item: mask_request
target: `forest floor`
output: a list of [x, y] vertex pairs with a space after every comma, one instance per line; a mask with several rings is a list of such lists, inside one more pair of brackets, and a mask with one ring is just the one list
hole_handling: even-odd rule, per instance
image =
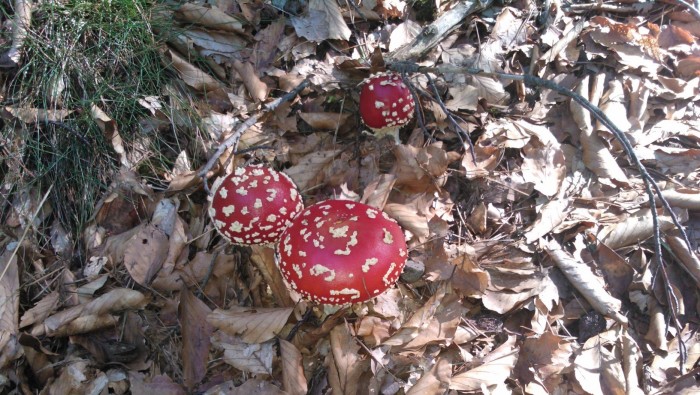
[[[700, 392], [700, 293], [700, 11], [682, 0], [633, 1], [247, 0], [166, 3], [142, 0], [39, 2], [15, 1], [2, 4], [0, 73], [2, 108], [0, 143], [0, 393], [5, 394], [507, 394], [687, 394]], [[216, 178], [253, 162], [285, 172], [297, 185], [307, 206], [332, 198], [363, 202], [382, 210], [402, 226], [408, 245], [408, 266], [397, 283], [376, 298], [349, 306], [324, 306], [305, 300], [289, 288], [276, 267], [274, 246], [232, 246], [215, 231], [208, 214], [208, 189]], [[361, 83], [373, 73], [388, 70], [403, 73], [417, 100], [418, 115], [400, 131], [399, 141], [370, 133], [358, 114]]]

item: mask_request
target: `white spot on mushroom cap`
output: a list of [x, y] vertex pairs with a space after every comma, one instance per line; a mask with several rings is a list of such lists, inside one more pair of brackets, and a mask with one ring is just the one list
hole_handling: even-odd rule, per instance
[[263, 206], [262, 201], [262, 200], [258, 198], [258, 199], [255, 200], [253, 207], [257, 209], [261, 208]]
[[222, 198], [226, 199], [228, 195], [228, 190], [224, 187], [222, 186], [219, 190], [219, 194]]
[[382, 279], [384, 284], [388, 286], [392, 283], [389, 279], [389, 278], [393, 273], [393, 272], [396, 267], [396, 263], [392, 262], [391, 262], [390, 266], [386, 273], [384, 275]]
[[374, 257], [372, 258], [370, 258], [366, 259], [366, 260], [362, 267], [362, 271], [366, 273], [370, 270], [371, 266], [372, 266], [378, 263], [378, 258]]
[[338, 228], [330, 227], [329, 230], [333, 238], [338, 238], [347, 237], [347, 232], [350, 226], [346, 225]]
[[359, 298], [361, 294], [359, 290], [352, 288], [345, 288], [341, 290], [330, 290], [330, 294], [333, 295], [349, 295], [351, 299], [355, 299]]
[[314, 276], [319, 276], [328, 273], [328, 275], [323, 279], [328, 282], [332, 282], [335, 279], [336, 275], [335, 270], [330, 269], [327, 267], [320, 264], [315, 264], [314, 266], [310, 268], [310, 274]]
[[247, 195], [248, 191], [244, 188], [243, 187], [239, 187], [235, 192], [243, 196]]
[[275, 214], [272, 214], [268, 215], [266, 219], [268, 222], [272, 222], [276, 221], [277, 217]]
[[376, 218], [377, 212], [376, 210], [372, 209], [367, 209], [366, 213], [368, 217], [373, 219]]
[[239, 232], [242, 230], [243, 226], [244, 225], [237, 221], [234, 221], [234, 222], [230, 224], [229, 229], [233, 232]]
[[383, 240], [382, 241], [387, 244], [393, 244], [393, 237], [391, 233], [385, 228], [382, 229], [382, 230], [384, 234]]
[[300, 280], [303, 276], [302, 270], [298, 264], [294, 264], [293, 263], [292, 268], [297, 275], [297, 276]]
[[222, 208], [222, 213], [223, 211], [224, 215], [228, 217], [229, 216], [235, 212], [235, 208], [234, 205], [228, 205]]

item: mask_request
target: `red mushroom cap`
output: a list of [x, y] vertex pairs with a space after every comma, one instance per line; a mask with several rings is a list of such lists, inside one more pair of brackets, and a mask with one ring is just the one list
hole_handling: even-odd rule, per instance
[[415, 105], [412, 94], [408, 87], [404, 84], [400, 75], [393, 73], [379, 73], [371, 76], [364, 81], [360, 96], [360, 114], [365, 124], [375, 132], [380, 132], [386, 129], [397, 129], [409, 122], [413, 116]]
[[292, 220], [303, 208], [303, 201], [293, 181], [285, 174], [260, 165], [254, 165], [245, 167], [237, 168], [233, 173], [219, 178], [214, 182], [213, 191], [210, 201], [209, 214], [218, 232], [231, 243], [245, 245], [275, 243]]
[[308, 299], [327, 304], [345, 304], [361, 302], [376, 296], [390, 287], [398, 280], [407, 260], [407, 248], [402, 230], [396, 222], [381, 211], [365, 204], [342, 200], [328, 200], [306, 208], [293, 222], [283, 234], [278, 250], [278, 263], [284, 278], [292, 288]]

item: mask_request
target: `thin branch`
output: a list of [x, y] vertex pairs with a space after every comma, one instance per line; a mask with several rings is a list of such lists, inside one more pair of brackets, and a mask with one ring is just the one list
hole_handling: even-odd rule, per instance
[[264, 115], [274, 110], [282, 104], [293, 98], [309, 85], [309, 81], [307, 78], [289, 92], [269, 103], [265, 104], [262, 110], [249, 118], [237, 127], [235, 131], [223, 142], [219, 146], [197, 175], [202, 178], [206, 192], [209, 193], [207, 182], [207, 175], [213, 167], [218, 159], [227, 149], [232, 148], [235, 150], [243, 134], [251, 127]]
[[[437, 88], [432, 78], [428, 73], [424, 73], [425, 77], [426, 76], [435, 96], [435, 99], [445, 113], [448, 119], [452, 124], [456, 130], [456, 132], [463, 145], [466, 139], [469, 147], [469, 151], [472, 157], [473, 164], [476, 165], [476, 156], [474, 146], [471, 140], [470, 134], [461, 127], [461, 126], [456, 120], [443, 101]], [[464, 135], [465, 139], [462, 138], [462, 134]]]

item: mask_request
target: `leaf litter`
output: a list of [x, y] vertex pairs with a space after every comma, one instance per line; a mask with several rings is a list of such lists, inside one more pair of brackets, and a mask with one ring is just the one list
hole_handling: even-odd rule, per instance
[[[433, 18], [419, 20], [408, 2], [383, 0], [355, 2], [229, 1], [180, 5], [171, 16], [184, 28], [161, 49], [162, 59], [190, 90], [193, 105], [202, 119], [201, 141], [182, 149], [172, 168], [160, 170], [165, 190], [135, 170], [144, 154], [122, 142], [115, 119], [96, 106], [91, 114], [118, 156], [122, 171], [113, 177], [82, 236], [84, 267], [62, 266], [60, 256], [74, 253], [39, 190], [12, 190], [13, 170], [3, 177], [3, 229], [0, 241], [0, 386], [52, 393], [291, 393], [385, 394], [504, 393], [691, 393], [700, 389], [695, 381], [700, 345], [697, 333], [700, 266], [698, 247], [700, 140], [697, 103], [700, 93], [697, 54], [700, 29], [689, 4], [651, 4], [640, 14], [617, 13], [616, 3], [541, 5], [524, 1], [488, 5], [447, 33], [417, 61], [430, 72], [436, 91], [422, 74], [407, 75], [417, 93], [423, 117], [403, 129], [399, 145], [366, 134], [357, 113], [360, 82], [383, 63], [433, 31], [432, 22], [470, 2], [449, 1], [432, 4]], [[364, 202], [382, 209], [401, 224], [408, 238], [411, 270], [389, 291], [366, 303], [335, 309], [308, 303], [287, 287], [276, 269], [273, 247], [233, 248], [217, 237], [208, 218], [206, 198], [198, 172], [209, 178], [250, 162], [266, 163], [287, 173], [299, 187], [307, 205], [333, 197]], [[649, 206], [642, 179], [610, 130], [581, 105], [552, 90], [459, 70], [470, 67], [490, 72], [529, 73], [581, 94], [622, 129], [691, 238], [688, 246], [665, 209]], [[74, 110], [7, 106], [4, 119], [26, 125], [60, 121]], [[167, 94], [139, 101], [156, 120]], [[3, 145], [3, 165], [14, 167], [10, 154], [23, 148], [17, 142]], [[194, 145], [216, 161], [208, 168], [195, 160]], [[270, 108], [269, 104], [306, 81], [297, 94]], [[654, 259], [653, 237], [664, 242], [662, 261]], [[448, 119], [448, 115], [470, 135], [463, 136]], [[654, 235], [654, 212], [658, 214], [660, 235]]]

